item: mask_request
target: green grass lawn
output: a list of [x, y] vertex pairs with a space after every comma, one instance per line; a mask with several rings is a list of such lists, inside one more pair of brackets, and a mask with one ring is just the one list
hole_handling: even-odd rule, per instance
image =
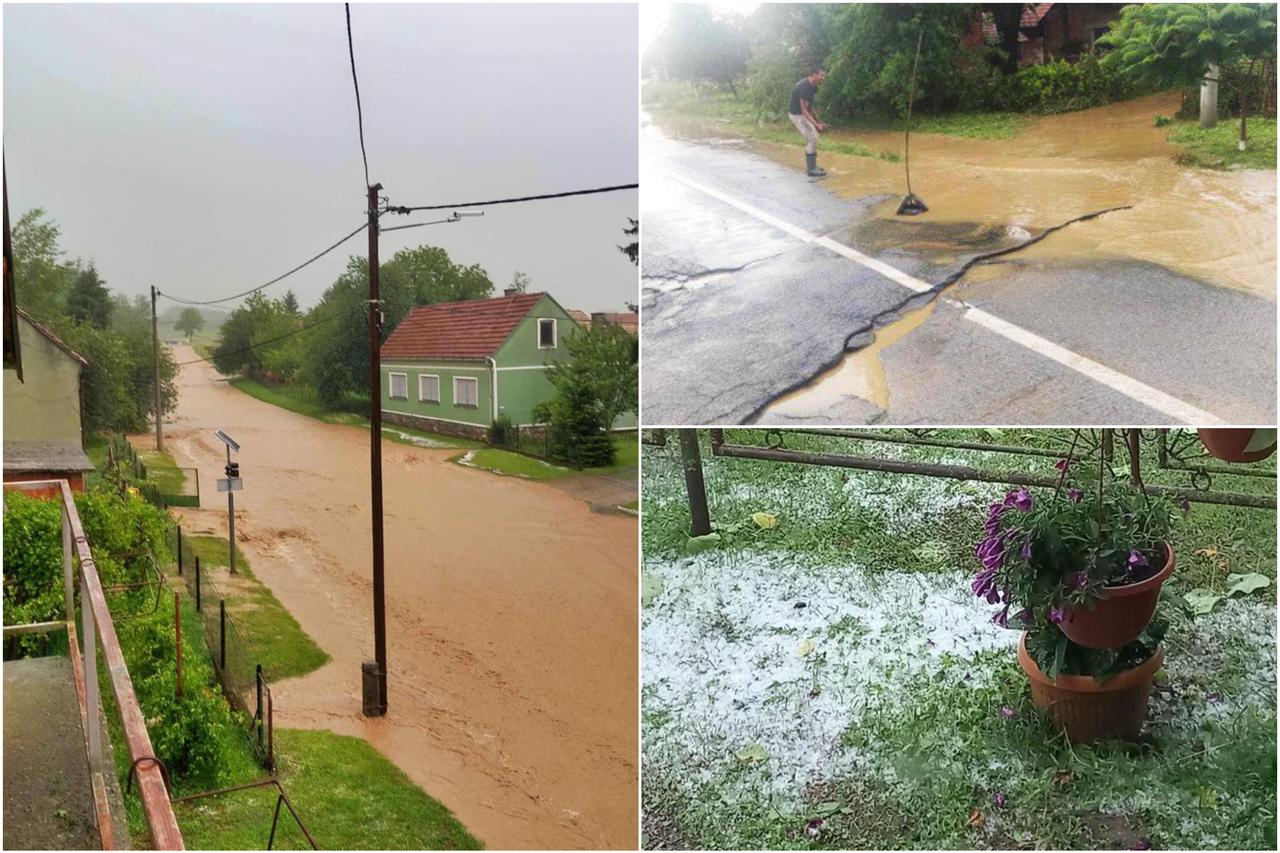
[[[406, 775], [363, 740], [320, 731], [277, 729], [278, 775], [291, 801], [321, 849], [480, 849], [480, 845], [445, 807], [418, 788]], [[262, 788], [177, 806], [176, 812], [188, 849], [265, 849], [276, 797], [274, 788]], [[282, 811], [274, 847], [281, 849], [310, 849], [287, 810]], [[263, 771], [240, 781], [267, 776]]]
[[[642, 704], [644, 844], [649, 847], [804, 849], [1120, 848], [1148, 841], [1156, 848], [1272, 849], [1275, 843], [1275, 640], [1276, 514], [1267, 510], [1195, 504], [1172, 539], [1179, 561], [1160, 606], [1172, 623], [1145, 738], [1140, 745], [1069, 746], [1031, 705], [1027, 681], [1013, 658], [1017, 633], [992, 624], [990, 609], [968, 590], [986, 507], [1006, 491], [1002, 485], [710, 456], [704, 437], [703, 461], [710, 514], [720, 534], [719, 546], [691, 554], [688, 511], [678, 447], [645, 448], [643, 461]], [[994, 453], [910, 447], [789, 434], [785, 447], [1053, 475], [1054, 460]], [[1192, 614], [1181, 596], [1200, 586], [1225, 591], [1228, 574], [1251, 572], [1270, 578], [1267, 588], [1223, 602], [1207, 615]], [[1064, 450], [1072, 435], [1066, 430], [991, 430], [979, 436], [989, 442]], [[1274, 495], [1274, 480], [1218, 474], [1213, 489]], [[1156, 470], [1155, 442], [1142, 442], [1146, 481], [1185, 486], [1188, 474]], [[726, 441], [764, 446], [762, 431], [727, 430]], [[977, 430], [932, 432], [973, 441]], [[1118, 445], [1114, 462], [1122, 477], [1128, 458]], [[771, 513], [777, 525], [758, 525], [755, 513]]]
[[[803, 140], [788, 120], [781, 114], [763, 117], [744, 97], [735, 99], [731, 94], [712, 94], [695, 98], [687, 86], [663, 85], [652, 91], [647, 85], [645, 107], [656, 116], [696, 122], [706, 130], [722, 135], [727, 133], [763, 141], [802, 147]], [[919, 114], [913, 117], [913, 132], [971, 138], [1010, 139], [1035, 119], [1030, 116], [1002, 112], [998, 113], [958, 113], [932, 116]], [[839, 136], [861, 132], [892, 130], [901, 131], [906, 127], [903, 120], [870, 117], [854, 122], [837, 122], [830, 126], [835, 135], [824, 136], [821, 146], [823, 150], [859, 157], [879, 158], [896, 163], [900, 158], [896, 152], [873, 149], [855, 139]]]
[[1223, 120], [1212, 130], [1201, 130], [1194, 121], [1180, 121], [1170, 131], [1168, 140], [1183, 146], [1186, 150], [1182, 159], [1190, 164], [1214, 168], [1277, 169], [1276, 119], [1249, 118], [1247, 122], [1247, 151], [1241, 152], [1237, 147], [1239, 128], [1238, 120]]
[[[364, 740], [327, 732], [278, 728], [275, 733], [276, 773], [299, 815], [322, 849], [477, 849], [480, 845], [443, 805], [429, 796]], [[248, 790], [174, 806], [187, 849], [266, 849], [275, 802], [274, 788]], [[231, 725], [219, 727], [214, 740], [221, 767], [215, 787], [226, 787], [267, 778], [270, 774], [256, 760], [245, 721], [236, 719]], [[183, 600], [182, 613], [186, 654], [206, 660], [209, 653], [192, 601]], [[103, 692], [122, 792], [129, 769], [128, 753], [109, 691]], [[146, 824], [136, 791], [125, 796], [126, 816], [136, 850], [147, 846]], [[310, 849], [287, 810], [282, 810], [274, 846], [278, 849]], [[174, 798], [210, 790], [215, 784], [179, 778], [173, 780]], [[217, 549], [202, 543], [202, 553], [215, 554]], [[192, 669], [207, 673], [207, 662]]]
[[[234, 580], [215, 572], [216, 582], [227, 598], [228, 615], [233, 619], [239, 635], [248, 647], [242, 651], [245, 659], [262, 664], [264, 671], [272, 681], [308, 673], [328, 662], [329, 657], [302, 629], [294, 617], [254, 575], [247, 559], [237, 547], [237, 576]], [[221, 536], [190, 536], [183, 538], [201, 562], [202, 572], [229, 567], [229, 546], [226, 538]]]
[[570, 467], [558, 465], [522, 454], [498, 448], [484, 447], [453, 457], [451, 461], [505, 475], [518, 476], [536, 480], [547, 480], [582, 474], [598, 474], [609, 475], [623, 472], [638, 465], [639, 445], [638, 436], [635, 432], [615, 433], [611, 436], [615, 452], [614, 465], [578, 470]]
[[141, 450], [135, 449], [141, 462], [146, 468], [148, 480], [158, 486], [163, 494], [170, 495], [183, 495], [186, 478], [184, 471], [177, 466], [172, 456], [167, 452], [153, 449]]
[[[228, 381], [232, 386], [264, 402], [332, 424], [358, 426], [369, 429], [368, 417], [360, 412], [367, 410], [367, 401], [354, 396], [347, 402], [348, 410], [336, 411], [325, 405], [314, 390], [307, 386], [292, 384], [268, 384], [246, 377], [232, 377]], [[383, 424], [383, 436], [388, 439], [407, 445], [437, 447], [479, 447], [477, 442], [392, 424]]]

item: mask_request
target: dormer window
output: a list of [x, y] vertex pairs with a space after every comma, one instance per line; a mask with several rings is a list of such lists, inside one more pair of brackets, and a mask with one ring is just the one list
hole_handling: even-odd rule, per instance
[[557, 321], [553, 318], [540, 318], [538, 321], [538, 349], [551, 349], [556, 348], [556, 327]]

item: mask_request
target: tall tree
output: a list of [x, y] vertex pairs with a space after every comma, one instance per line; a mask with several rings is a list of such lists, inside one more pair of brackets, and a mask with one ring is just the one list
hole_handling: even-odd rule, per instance
[[528, 274], [520, 271], [514, 271], [512, 281], [508, 289], [516, 293], [521, 294], [528, 293], [532, 280]]
[[658, 62], [669, 77], [694, 83], [710, 82], [727, 87], [736, 98], [738, 94], [735, 81], [745, 73], [750, 49], [743, 31], [741, 20], [733, 16], [717, 15], [706, 4], [672, 4], [667, 28], [655, 44]]
[[623, 228], [623, 232], [626, 237], [632, 237], [636, 239], [618, 246], [619, 251], [626, 255], [633, 264], [638, 265], [639, 261], [639, 220], [634, 218], [628, 217], [628, 226]]
[[1124, 6], [1120, 18], [1098, 42], [1113, 49], [1101, 59], [1103, 66], [1117, 71], [1123, 78], [1141, 84], [1158, 87], [1199, 85], [1212, 66], [1217, 66], [1221, 82], [1236, 92], [1240, 110], [1239, 149], [1246, 148], [1248, 100], [1258, 90], [1264, 65], [1276, 56], [1277, 22], [1276, 4], [1232, 4], [1149, 4]]
[[618, 325], [611, 323], [594, 323], [588, 327], [576, 330], [566, 339], [566, 349], [570, 360], [554, 364], [547, 377], [557, 388], [565, 389], [578, 384], [585, 384], [596, 401], [605, 424], [611, 426], [620, 414], [638, 411], [638, 341]]
[[93, 263], [91, 261], [87, 267], [79, 270], [67, 296], [65, 310], [75, 321], [91, 323], [96, 329], [106, 329], [110, 325], [113, 303], [111, 295], [100, 278]]
[[43, 208], [33, 208], [25, 213], [12, 227], [11, 240], [14, 265], [14, 284], [17, 304], [38, 320], [50, 321], [62, 314], [66, 295], [75, 274], [75, 268], [61, 260], [63, 252], [59, 245], [61, 233], [59, 225], [49, 217]]
[[1024, 4], [998, 3], [983, 4], [984, 11], [991, 15], [1000, 38], [1003, 56], [1002, 69], [1006, 75], [1017, 73], [1020, 60], [1020, 48], [1021, 20]]
[[181, 312], [175, 326], [178, 331], [184, 332], [189, 340], [197, 332], [203, 329], [204, 325], [204, 318], [196, 308], [192, 307], [184, 307]]
[[285, 310], [296, 316], [301, 316], [299, 304], [295, 294], [290, 288], [285, 294], [282, 300]]

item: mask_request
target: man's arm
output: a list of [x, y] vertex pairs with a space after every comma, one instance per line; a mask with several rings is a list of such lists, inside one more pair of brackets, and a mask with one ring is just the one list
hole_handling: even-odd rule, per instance
[[801, 98], [800, 101], [801, 111], [804, 116], [815, 125], [820, 132], [827, 130], [827, 125], [821, 122], [812, 111], [810, 103], [807, 99]]

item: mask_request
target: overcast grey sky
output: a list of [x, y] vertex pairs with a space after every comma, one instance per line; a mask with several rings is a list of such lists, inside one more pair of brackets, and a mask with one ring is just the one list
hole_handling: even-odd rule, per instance
[[[316, 253], [361, 223], [366, 202], [342, 4], [310, 5], [124, 5], [4, 6], [4, 137], [11, 217], [41, 205], [61, 224], [68, 254], [93, 259], [112, 290], [142, 294], [152, 282], [176, 295], [216, 298], [262, 283]], [[451, 203], [637, 181], [637, 11], [634, 5], [352, 5], [352, 22], [371, 177], [394, 204]], [[381, 257], [425, 242], [444, 247], [457, 262], [482, 264], [499, 289], [520, 269], [569, 309], [619, 310], [637, 294], [636, 269], [617, 249], [627, 217], [638, 215], [636, 191], [492, 208], [482, 218], [384, 235]], [[350, 255], [367, 253], [364, 234], [267, 292], [278, 296], [291, 286], [308, 307], [337, 276]], [[418, 214], [385, 223], [393, 225], [435, 217]]]

